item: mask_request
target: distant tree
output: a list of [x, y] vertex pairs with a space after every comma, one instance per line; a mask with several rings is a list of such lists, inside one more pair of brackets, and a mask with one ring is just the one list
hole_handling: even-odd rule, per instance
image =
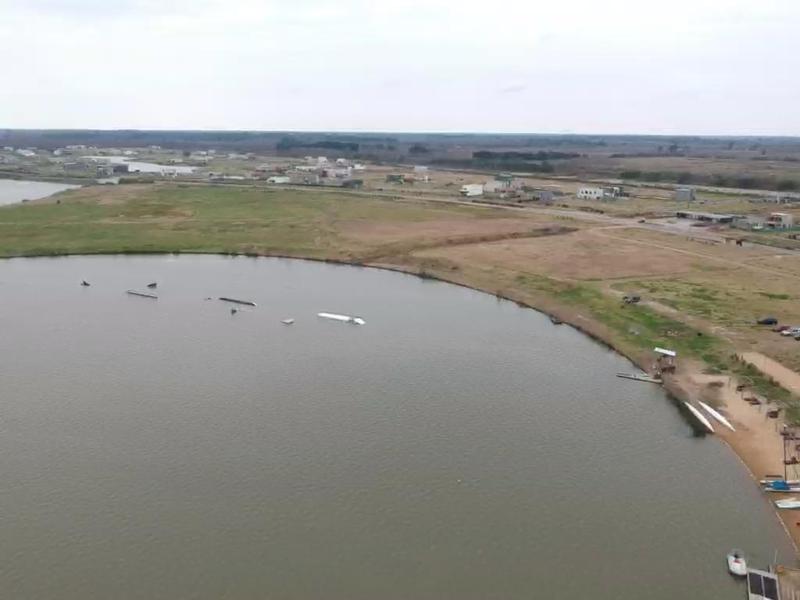
[[776, 187], [777, 191], [794, 191], [799, 189], [800, 185], [797, 181], [789, 179], [782, 179], [777, 182]]
[[734, 148], [735, 144], [735, 142], [733, 141], [729, 141], [727, 145], [727, 149], [730, 150], [731, 150]]
[[430, 149], [425, 145], [418, 143], [414, 143], [409, 149], [409, 154], [412, 155], [426, 154], [430, 153]]
[[191, 152], [188, 150], [183, 150], [182, 153], [183, 157], [187, 158], [191, 156]]
[[678, 144], [677, 143], [673, 143], [669, 145], [668, 150], [670, 154], [674, 154], [677, 152], [678, 148]]
[[677, 179], [677, 183], [682, 184], [687, 184], [692, 182], [693, 178], [693, 174], [691, 172], [685, 171], [678, 174]]
[[628, 170], [620, 172], [620, 179], [639, 179], [642, 175], [641, 171], [637, 170]]

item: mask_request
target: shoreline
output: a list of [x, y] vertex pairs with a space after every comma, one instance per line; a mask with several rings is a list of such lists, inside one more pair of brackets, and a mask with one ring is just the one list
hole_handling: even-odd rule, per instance
[[[687, 415], [681, 401], [706, 400], [717, 406], [735, 425], [736, 433], [717, 426], [715, 436], [733, 452], [755, 483], [769, 473], [775, 474], [783, 472], [782, 439], [777, 430], [783, 419], [762, 419], [764, 406], [753, 407], [743, 401], [735, 390], [737, 381], [734, 375], [709, 375], [704, 373], [703, 363], [689, 359], [684, 359], [675, 374], [666, 376], [661, 386], [667, 397], [695, 431], [701, 431], [697, 423]], [[457, 278], [435, 271], [423, 270], [413, 265], [303, 256], [276, 253], [169, 251], [147, 251], [108, 252], [43, 253], [1, 256], [0, 260], [27, 258], [53, 258], [77, 256], [122, 256], [185, 255], [289, 259], [384, 270], [455, 285], [506, 300], [549, 317], [554, 317], [606, 348], [625, 358], [642, 371], [649, 373], [652, 359], [628, 351], [615, 342], [612, 330], [591, 317], [554, 299], [536, 304], [515, 296], [513, 290], [493, 291], [469, 281], [469, 277]], [[769, 502], [772, 512], [781, 523], [795, 550], [796, 558], [800, 558], [800, 511], [795, 517], [790, 510], [779, 511], [771, 500], [787, 497], [786, 494], [762, 494], [765, 502]], [[710, 382], [719, 382], [713, 387], [718, 397], [711, 398], [705, 393], [711, 389]]]

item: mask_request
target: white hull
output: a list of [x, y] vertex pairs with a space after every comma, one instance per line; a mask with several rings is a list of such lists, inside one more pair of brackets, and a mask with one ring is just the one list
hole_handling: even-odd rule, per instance
[[736, 431], [732, 424], [720, 413], [710, 406], [702, 401], [698, 401], [702, 408], [706, 410], [709, 414], [723, 425], [732, 431]]
[[696, 408], [688, 402], [683, 402], [686, 406], [698, 420], [709, 432], [714, 433], [715, 430], [709, 420]]
[[616, 376], [622, 378], [638, 381], [645, 382], [660, 384], [662, 381], [661, 379], [653, 377], [643, 374], [637, 374], [617, 373]]
[[788, 499], [784, 500], [779, 500], [775, 502], [776, 507], [782, 509], [791, 509], [793, 510], [800, 509], [800, 501], [792, 499]]
[[296, 321], [292, 318], [287, 318], [289, 319], [283, 319], [281, 322], [286, 325], [290, 325], [294, 323]]
[[727, 555], [727, 561], [729, 572], [736, 576], [745, 577], [747, 574], [747, 566], [744, 557], [739, 554], [732, 553]]
[[356, 324], [361, 325], [365, 325], [365, 320], [359, 317], [355, 317], [346, 315], [322, 312], [318, 313], [318, 317], [334, 320]]

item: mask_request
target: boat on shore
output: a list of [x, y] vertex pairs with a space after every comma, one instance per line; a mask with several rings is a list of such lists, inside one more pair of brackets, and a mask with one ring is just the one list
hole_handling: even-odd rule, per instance
[[745, 558], [743, 553], [741, 550], [733, 549], [727, 554], [727, 563], [729, 572], [733, 575], [739, 577], [745, 577], [747, 574], [747, 567]]
[[662, 383], [662, 379], [655, 377], [650, 376], [646, 374], [639, 374], [617, 373], [616, 376], [622, 378], [628, 379], [636, 381], [646, 382], [660, 384]]
[[775, 501], [776, 507], [780, 509], [795, 510], [800, 509], [800, 500], [793, 498], [789, 498]]
[[127, 290], [126, 292], [127, 294], [146, 298], [153, 299], [158, 299], [158, 296], [154, 294], [145, 292], [141, 292], [136, 290]]
[[563, 323], [563, 321], [557, 317], [553, 315], [549, 316], [551, 323], [556, 324], [554, 325], [559, 325]]
[[710, 406], [702, 401], [698, 401], [701, 407], [720, 423], [732, 431], [736, 431], [732, 424], [720, 413]]
[[218, 299], [221, 301], [229, 302], [244, 305], [255, 307], [257, 306], [255, 302], [226, 297], [219, 297]]
[[318, 317], [350, 323], [360, 325], [364, 325], [365, 321], [362, 317], [345, 315], [323, 312], [318, 313]]
[[763, 489], [765, 492], [782, 493], [791, 493], [800, 492], [800, 485], [790, 483], [784, 480], [777, 480], [775, 481], [771, 481], [764, 485]]
[[713, 434], [715, 430], [710, 422], [698, 409], [688, 402], [684, 402], [684, 404], [687, 408], [707, 430], [709, 432]]

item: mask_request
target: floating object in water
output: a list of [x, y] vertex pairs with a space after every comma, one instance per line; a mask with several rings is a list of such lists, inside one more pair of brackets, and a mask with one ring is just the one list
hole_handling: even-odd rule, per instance
[[723, 415], [707, 404], [701, 401], [698, 401], [702, 408], [718, 421], [732, 431], [736, 431], [732, 424]]
[[294, 323], [296, 319], [292, 318], [286, 318], [288, 319], [283, 319], [281, 322], [286, 325], [290, 325]]
[[727, 558], [728, 569], [731, 574], [736, 576], [743, 577], [747, 576], [747, 567], [743, 552], [734, 548], [728, 553]]
[[151, 289], [153, 289], [157, 287], [157, 282], [153, 282], [148, 284], [147, 283], [147, 287]]
[[696, 408], [688, 402], [683, 402], [688, 409], [707, 430], [712, 433], [715, 431], [709, 420]]
[[617, 377], [629, 379], [637, 381], [655, 383], [659, 384], [663, 382], [660, 378], [654, 377], [644, 374], [637, 374], [617, 373], [616, 375]]
[[255, 307], [257, 306], [255, 302], [237, 299], [225, 297], [219, 297], [219, 300], [239, 304]]
[[238, 311], [239, 310], [235, 308], [231, 308], [230, 310], [231, 314], [236, 314]]
[[558, 325], [563, 323], [563, 321], [557, 317], [553, 315], [552, 314], [549, 318], [553, 324]]
[[127, 294], [146, 298], [153, 299], [158, 299], [157, 295], [145, 292], [141, 292], [134, 290], [127, 290], [126, 292]]
[[90, 285], [90, 283], [83, 279], [80, 285], [84, 287], [89, 287]]
[[362, 317], [344, 315], [331, 313], [322, 312], [318, 313], [318, 317], [361, 325], [365, 325], [365, 321]]

